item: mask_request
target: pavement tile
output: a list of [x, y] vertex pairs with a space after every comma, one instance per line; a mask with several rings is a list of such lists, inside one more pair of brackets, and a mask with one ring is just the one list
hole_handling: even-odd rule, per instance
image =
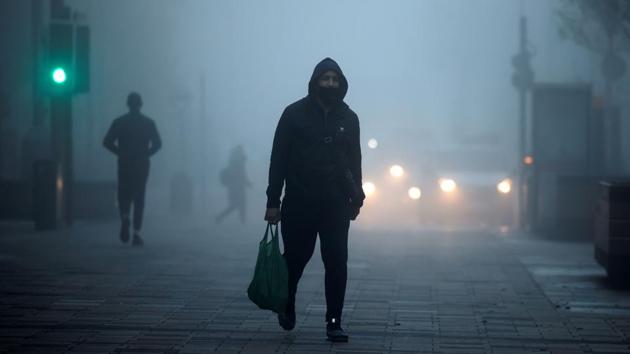
[[274, 313], [260, 310], [247, 299], [245, 291], [253, 273], [259, 233], [252, 229], [213, 229], [170, 222], [148, 227], [145, 248], [135, 249], [118, 244], [112, 223], [79, 223], [72, 228], [48, 233], [19, 233], [0, 236], [0, 352], [24, 353], [52, 352], [85, 353], [383, 353], [630, 353], [630, 291], [607, 288], [603, 272], [593, 261], [590, 243], [562, 243], [516, 234], [496, 236], [492, 230], [460, 231], [419, 230], [415, 233], [383, 233], [367, 230], [354, 230], [350, 242], [349, 274], [343, 324], [351, 336], [349, 343], [333, 344], [325, 341], [323, 265], [316, 254], [304, 273], [297, 296], [297, 327], [289, 333], [280, 329]]

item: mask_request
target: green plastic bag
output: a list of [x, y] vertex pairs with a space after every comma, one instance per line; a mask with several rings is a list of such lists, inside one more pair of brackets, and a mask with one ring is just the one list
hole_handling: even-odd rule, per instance
[[[285, 311], [288, 299], [288, 270], [284, 258], [280, 253], [278, 235], [278, 225], [273, 226], [268, 224], [264, 237], [260, 242], [258, 255], [254, 275], [247, 291], [249, 299], [262, 309], [272, 310], [277, 313], [282, 313]], [[267, 240], [271, 230], [271, 241]]]

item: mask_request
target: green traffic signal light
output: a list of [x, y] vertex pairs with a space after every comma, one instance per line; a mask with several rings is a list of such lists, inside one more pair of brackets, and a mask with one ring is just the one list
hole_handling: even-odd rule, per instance
[[52, 70], [52, 79], [55, 83], [60, 85], [65, 83], [67, 80], [67, 75], [65, 70], [61, 67], [57, 67]]

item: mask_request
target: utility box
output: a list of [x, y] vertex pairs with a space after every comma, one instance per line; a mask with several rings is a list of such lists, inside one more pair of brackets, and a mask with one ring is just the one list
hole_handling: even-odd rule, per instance
[[595, 216], [594, 248], [596, 261], [605, 268], [610, 279], [614, 281], [627, 281], [630, 276], [630, 181], [601, 181], [598, 187], [598, 199]]
[[591, 86], [583, 84], [535, 84], [532, 94], [532, 116], [531, 139], [533, 162], [531, 166], [531, 178], [527, 178], [526, 212], [531, 228], [536, 232], [551, 238], [587, 238], [592, 236], [593, 212], [597, 182], [601, 175], [602, 148], [601, 127], [602, 122], [594, 112]]

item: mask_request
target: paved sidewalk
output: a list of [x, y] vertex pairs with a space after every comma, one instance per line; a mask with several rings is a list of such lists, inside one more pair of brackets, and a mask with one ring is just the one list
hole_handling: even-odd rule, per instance
[[156, 218], [150, 218], [143, 249], [120, 244], [115, 223], [79, 223], [69, 230], [35, 234], [28, 225], [0, 225], [0, 352], [27, 353], [431, 353], [630, 353], [630, 291], [610, 289], [605, 279], [605, 272], [594, 263], [589, 243], [552, 242], [523, 236], [482, 231], [427, 230], [412, 232], [351, 231], [348, 289], [343, 324], [351, 336], [349, 344], [332, 344], [325, 341], [324, 318], [323, 268], [318, 251], [307, 268], [298, 292], [297, 325], [293, 332], [281, 331], [272, 312], [259, 310], [247, 299], [245, 290], [253, 271], [258, 244], [264, 227], [204, 227], [193, 223], [167, 226], [156, 225]]

